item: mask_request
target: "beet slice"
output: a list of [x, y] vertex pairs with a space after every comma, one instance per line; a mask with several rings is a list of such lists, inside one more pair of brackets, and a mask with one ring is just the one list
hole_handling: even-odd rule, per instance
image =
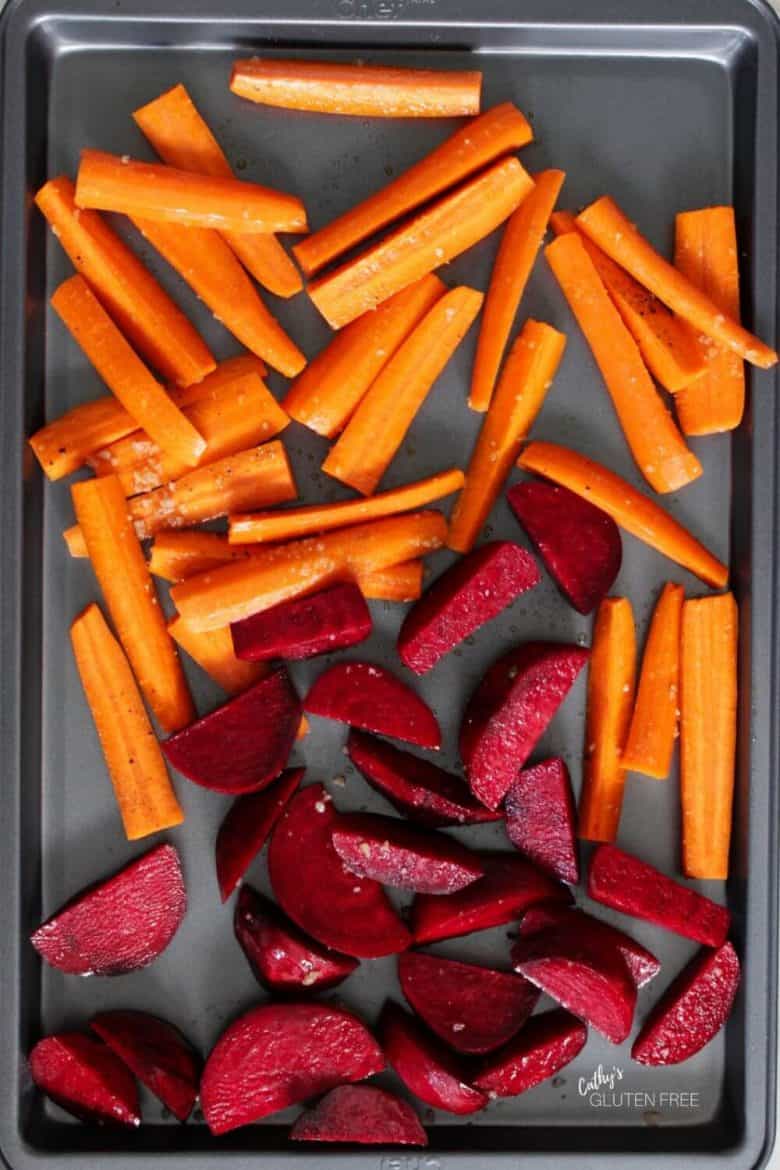
[[538, 1001], [539, 991], [525, 979], [513, 974], [418, 952], [408, 952], [399, 956], [398, 973], [401, 989], [413, 1009], [437, 1035], [458, 1052], [472, 1054], [489, 1052], [506, 1043], [525, 1023]]
[[409, 1013], [393, 1002], [387, 1002], [380, 1017], [379, 1034], [387, 1061], [409, 1090], [417, 1097], [430, 1106], [460, 1115], [470, 1114], [485, 1108], [488, 1097], [468, 1083], [465, 1069], [460, 1059], [456, 1056]]
[[526, 481], [512, 487], [507, 494], [508, 503], [541, 556], [547, 569], [561, 591], [573, 607], [583, 614], [590, 614], [608, 593], [621, 567], [622, 543], [619, 529], [612, 518], [589, 502], [565, 488], [538, 481]]
[[177, 932], [186, 912], [187, 900], [178, 851], [171, 844], [161, 844], [134, 860], [110, 877], [82, 891], [44, 922], [31, 936], [31, 943], [48, 964], [68, 974], [119, 975], [145, 967], [163, 952]]
[[522, 771], [507, 793], [505, 802], [506, 830], [511, 842], [541, 868], [564, 882], [578, 884], [580, 875], [576, 830], [576, 815], [574, 798], [568, 769], [561, 758], [552, 758]]
[[364, 662], [348, 662], [334, 665], [324, 672], [314, 683], [304, 703], [306, 711], [312, 714], [336, 720], [365, 730], [410, 742], [424, 748], [438, 749], [441, 745], [441, 732], [437, 721], [430, 709], [413, 691], [383, 667]]
[[233, 802], [218, 831], [215, 848], [216, 870], [222, 903], [229, 898], [254, 859], [261, 850], [283, 811], [302, 780], [305, 768], [287, 769], [268, 789], [240, 796]]
[[605, 922], [577, 909], [558, 906], [552, 903], [545, 903], [529, 908], [520, 924], [520, 936], [527, 939], [531, 934], [548, 927], [559, 927], [571, 932], [577, 937], [582, 931], [593, 936], [596, 945], [616, 948], [625, 962], [638, 989], [653, 979], [659, 972], [661, 965], [656, 956], [629, 935]]
[[458, 561], [431, 586], [407, 614], [398, 637], [398, 652], [402, 662], [417, 674], [423, 674], [432, 669], [438, 661], [479, 628], [497, 616], [521, 595], [539, 583], [540, 575], [533, 557], [521, 547], [508, 541], [494, 541], [480, 547]]
[[731, 919], [729, 910], [663, 874], [652, 866], [612, 845], [602, 844], [596, 848], [591, 858], [588, 877], [588, 894], [594, 900], [631, 916], [649, 921], [664, 928], [708, 946], [719, 947], [725, 942]]
[[729, 1017], [740, 981], [740, 963], [732, 944], [728, 941], [717, 949], [701, 951], [673, 982], [649, 1014], [634, 1043], [631, 1054], [633, 1059], [643, 1064], [656, 1066], [680, 1063], [696, 1054], [716, 1035]]
[[488, 1094], [490, 1098], [517, 1096], [552, 1077], [575, 1058], [585, 1045], [587, 1038], [587, 1028], [579, 1019], [562, 1009], [557, 1009], [533, 1016], [518, 1035], [503, 1048], [486, 1058], [474, 1080], [474, 1085]]
[[170, 738], [161, 745], [169, 761], [179, 772], [193, 782], [213, 791], [233, 795], [255, 791], [267, 785], [281, 773], [292, 749], [300, 723], [302, 707], [285, 670], [279, 669]]
[[327, 947], [358, 958], [372, 958], [403, 951], [411, 942], [410, 934], [395, 912], [380, 884], [365, 878], [359, 878], [348, 871], [333, 847], [332, 834], [342, 820], [322, 785], [312, 785], [299, 792], [290, 803], [274, 831], [269, 848], [269, 870], [273, 891], [282, 908], [298, 926]]
[[529, 642], [517, 647], [501, 658], [490, 668], [472, 697], [466, 711], [460, 733], [460, 751], [474, 795], [489, 808], [497, 808], [516, 779], [518, 773], [565, 698], [588, 659], [589, 651], [581, 646], [544, 642]]
[[239, 892], [234, 918], [235, 935], [258, 981], [270, 990], [280, 993], [295, 993], [314, 992], [337, 986], [360, 965], [356, 959], [328, 949], [307, 936], [288, 920], [275, 905], [247, 884]]
[[141, 1011], [120, 1010], [100, 1013], [90, 1021], [90, 1027], [142, 1083], [182, 1122], [187, 1120], [198, 1097], [200, 1061], [194, 1049], [177, 1028], [162, 1019]]
[[358, 1018], [346, 1010], [319, 1003], [271, 1004], [260, 1005], [233, 1022], [223, 1033], [208, 1058], [201, 1081], [201, 1103], [205, 1119], [212, 1133], [218, 1135], [251, 1123], [287, 1107], [319, 1095], [344, 1082], [358, 1081], [382, 1070], [385, 1061], [376, 1041]]
[[355, 583], [343, 583], [303, 598], [294, 598], [231, 625], [234, 650], [238, 658], [254, 661], [275, 659], [300, 660], [335, 651], [360, 643], [372, 633], [372, 619], [362, 592]]
[[312, 1108], [304, 1112], [293, 1125], [289, 1135], [292, 1140], [365, 1144], [428, 1146], [427, 1136], [412, 1106], [384, 1089], [367, 1085], [345, 1085], [334, 1089]]
[[332, 836], [334, 848], [351, 872], [392, 887], [430, 894], [448, 894], [462, 889], [484, 875], [484, 869], [477, 855], [458, 842], [446, 836], [411, 826], [395, 818], [371, 814], [358, 813], [340, 817]]
[[62, 1032], [43, 1039], [36, 1044], [29, 1057], [29, 1066], [34, 1084], [64, 1110], [84, 1121], [139, 1126], [141, 1119], [136, 1083], [124, 1063], [104, 1044], [88, 1036], [74, 1032]]

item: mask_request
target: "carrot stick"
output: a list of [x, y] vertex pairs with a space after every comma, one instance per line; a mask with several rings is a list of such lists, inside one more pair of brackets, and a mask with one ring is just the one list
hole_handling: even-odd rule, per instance
[[161, 750], [147, 715], [127, 658], [111, 633], [98, 606], [92, 603], [71, 624], [70, 636], [78, 670], [100, 742], [128, 840], [136, 840], [182, 823], [184, 816], [173, 789]]
[[624, 769], [660, 779], [666, 778], [670, 772], [679, 715], [679, 675], [680, 633], [684, 591], [679, 585], [667, 582], [656, 606], [646, 641], [636, 700], [622, 760]]
[[417, 600], [421, 596], [424, 566], [421, 558], [393, 566], [371, 573], [357, 575], [357, 582], [366, 599], [384, 600], [391, 602], [407, 603]]
[[558, 170], [547, 170], [535, 176], [533, 188], [507, 222], [493, 269], [484, 309], [472, 375], [469, 405], [475, 411], [484, 412], [488, 409], [515, 316], [543, 239], [549, 220], [566, 174]]
[[[675, 221], [675, 264], [678, 270], [713, 301], [727, 316], [736, 321], [740, 320], [739, 274], [736, 232], [733, 207], [714, 207], [678, 214]], [[706, 348], [706, 373], [677, 397], [675, 404], [682, 429], [688, 435], [706, 435], [736, 429], [742, 420], [745, 400], [745, 380], [744, 365], [738, 354], [711, 342]]]
[[141, 690], [164, 731], [173, 733], [193, 721], [195, 713], [175, 648], [166, 629], [165, 622], [143, 554], [129, 518], [121, 486], [116, 478], [106, 477], [77, 483], [71, 489], [77, 520], [82, 530], [91, 562], [122, 645], [129, 659]]
[[477, 316], [484, 295], [463, 285], [448, 292], [438, 300], [400, 347], [368, 391], [322, 465], [322, 469], [329, 475], [367, 495], [374, 491], [398, 450], [407, 432], [430, 390]]
[[697, 330], [761, 368], [769, 368], [777, 362], [777, 353], [724, 313], [714, 301], [656, 252], [611, 199], [605, 196], [589, 206], [577, 219], [578, 227], [618, 263], [669, 307]]
[[87, 549], [82, 530], [77, 523], [63, 530], [63, 538], [66, 544], [69, 554], [72, 558], [81, 559], [88, 557]]
[[572, 231], [559, 237], [545, 249], [545, 256], [589, 345], [611, 398], [627, 442], [639, 469], [652, 488], [660, 493], [675, 491], [702, 475], [702, 467], [696, 456], [690, 451], [649, 376], [636, 343], [624, 324], [578, 234]]
[[459, 552], [467, 552], [473, 547], [518, 454], [522, 440], [526, 437], [541, 408], [561, 360], [566, 342], [565, 336], [546, 324], [528, 320], [512, 346], [474, 448], [466, 475], [466, 482], [453, 511], [447, 546]]
[[183, 386], [198, 382], [215, 367], [215, 361], [205, 343], [185, 316], [142, 263], [96, 212], [77, 209], [75, 202], [75, 189], [70, 179], [61, 176], [46, 183], [36, 194], [35, 201], [69, 258], [134, 348], [166, 378]]
[[479, 113], [482, 73], [474, 71], [438, 71], [305, 60], [254, 59], [235, 61], [230, 82], [231, 92], [256, 103], [280, 108], [332, 114], [372, 117], [453, 117]]
[[176, 643], [228, 694], [233, 695], [245, 690], [268, 673], [267, 663], [241, 661], [235, 655], [229, 626], [204, 632], [194, 631], [183, 618], [177, 617], [168, 622], [168, 631]]
[[309, 289], [311, 299], [333, 329], [340, 328], [429, 272], [445, 264], [495, 230], [516, 208], [532, 188], [532, 180], [516, 158], [510, 158], [498, 162], [422, 211], [359, 256], [312, 283]]
[[651, 499], [641, 493], [626, 481], [600, 464], [565, 447], [545, 442], [534, 442], [527, 447], [518, 461], [519, 467], [536, 473], [567, 488], [604, 511], [623, 529], [688, 570], [710, 585], [721, 588], [728, 582], [728, 569], [681, 525]]
[[469, 122], [422, 159], [380, 190], [330, 223], [294, 245], [293, 251], [304, 272], [309, 276], [392, 222], [401, 218], [501, 157], [531, 142], [533, 133], [528, 121], [513, 104], [508, 102], [497, 106]]
[[284, 400], [284, 408], [292, 418], [325, 437], [332, 438], [342, 430], [374, 381], [401, 344], [434, 304], [448, 290], [435, 274], [430, 273], [391, 297], [375, 310], [363, 314], [335, 335], [328, 345], [307, 367], [290, 388]]
[[199, 174], [163, 165], [135, 160], [92, 149], [83, 149], [76, 183], [75, 200], [77, 207], [118, 212], [134, 217], [184, 226], [236, 231], [240, 233], [302, 232], [307, 230], [306, 212], [301, 200], [294, 196], [241, 180]]

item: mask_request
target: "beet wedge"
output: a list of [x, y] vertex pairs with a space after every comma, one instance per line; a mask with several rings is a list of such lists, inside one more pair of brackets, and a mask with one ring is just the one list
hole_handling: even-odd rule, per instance
[[341, 816], [332, 834], [334, 849], [352, 873], [372, 879], [388, 886], [423, 893], [441, 895], [459, 891], [484, 875], [484, 869], [477, 855], [449, 837], [409, 825], [395, 818], [371, 814], [357, 814]]
[[60, 1107], [83, 1121], [138, 1127], [142, 1121], [135, 1080], [123, 1062], [103, 1043], [78, 1032], [62, 1032], [43, 1039], [36, 1044], [29, 1057], [30, 1072], [35, 1085]]
[[501, 658], [490, 668], [472, 697], [466, 711], [460, 732], [460, 752], [474, 796], [493, 810], [499, 806], [523, 765], [565, 698], [588, 659], [589, 651], [581, 646], [542, 642], [528, 642], [517, 647]]
[[162, 1019], [140, 1011], [121, 1010], [101, 1013], [90, 1020], [90, 1027], [142, 1083], [182, 1122], [186, 1121], [192, 1111], [198, 1095], [201, 1063], [194, 1049], [177, 1028]]
[[344, 1085], [330, 1091], [323, 1099], [300, 1116], [290, 1131], [290, 1139], [297, 1141], [332, 1142], [351, 1144], [402, 1145], [427, 1146], [427, 1136], [417, 1115], [411, 1105], [385, 1090], [372, 1085]]
[[187, 899], [178, 852], [171, 844], [162, 844], [145, 853], [108, 878], [82, 891], [42, 924], [31, 936], [33, 946], [48, 964], [68, 974], [120, 975], [143, 968], [156, 959], [171, 942], [185, 916]]
[[382, 1070], [385, 1061], [379, 1046], [360, 1020], [348, 1011], [320, 1003], [263, 1004], [241, 1016], [224, 1031], [207, 1060], [201, 1081], [201, 1103], [205, 1120], [213, 1134], [220, 1135], [321, 1094], [345, 1082], [359, 1081]]
[[237, 658], [253, 661], [277, 659], [301, 660], [353, 646], [365, 640], [372, 632], [372, 619], [361, 590], [355, 583], [343, 583], [303, 598], [294, 598], [231, 625], [233, 645]]
[[531, 907], [524, 916], [520, 924], [520, 937], [525, 939], [534, 933], [549, 927], [559, 928], [571, 933], [575, 938], [584, 933], [592, 937], [595, 945], [606, 948], [615, 948], [620, 953], [638, 989], [653, 979], [660, 970], [661, 964], [654, 954], [624, 932], [581, 910], [545, 903]]
[[579, 1019], [562, 1009], [556, 1009], [535, 1016], [527, 1023], [520, 1033], [503, 1048], [485, 1058], [472, 1083], [491, 1098], [516, 1096], [551, 1078], [574, 1059], [586, 1044], [588, 1029]]
[[430, 709], [413, 691], [384, 668], [365, 662], [346, 662], [332, 666], [317, 679], [305, 700], [304, 707], [309, 713], [341, 722], [368, 731], [407, 741], [424, 748], [438, 749], [441, 745], [441, 732], [437, 721]]
[[575, 884], [579, 883], [580, 871], [576, 832], [576, 808], [568, 769], [561, 758], [552, 758], [522, 771], [505, 797], [506, 830], [510, 841], [539, 867], [565, 883]]
[[300, 928], [328, 948], [359, 958], [372, 958], [403, 951], [410, 943], [412, 937], [393, 909], [380, 885], [366, 878], [359, 878], [349, 872], [335, 851], [331, 836], [342, 820], [321, 784], [304, 788], [294, 797], [274, 831], [268, 855], [271, 884], [280, 906]]
[[305, 769], [287, 769], [271, 786], [259, 792], [242, 795], [233, 802], [218, 831], [215, 849], [217, 879], [223, 904], [229, 898], [266, 841], [303, 777]]
[[169, 762], [183, 775], [193, 782], [213, 791], [233, 795], [259, 790], [275, 779], [284, 768], [296, 738], [302, 711], [300, 702], [285, 671], [280, 668], [223, 705], [171, 737], [162, 745]]
[[418, 1021], [396, 1003], [387, 1002], [382, 1012], [379, 1025], [379, 1035], [387, 1061], [410, 1092], [429, 1106], [459, 1115], [473, 1114], [487, 1105], [487, 1096], [469, 1084], [464, 1063]]
[[542, 558], [547, 569], [563, 595], [578, 612], [589, 615], [607, 595], [619, 572], [622, 560], [622, 544], [620, 532], [614, 520], [592, 504], [565, 488], [539, 481], [527, 481], [512, 487], [507, 494], [508, 503]]

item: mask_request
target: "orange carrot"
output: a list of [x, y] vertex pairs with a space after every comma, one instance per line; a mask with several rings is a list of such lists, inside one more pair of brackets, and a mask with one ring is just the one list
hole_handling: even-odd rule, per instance
[[545, 249], [545, 256], [589, 345], [611, 398], [627, 442], [639, 469], [652, 488], [660, 493], [675, 491], [702, 475], [702, 465], [686, 444], [649, 376], [636, 343], [624, 324], [577, 232], [571, 232], [559, 237]]
[[623, 529], [688, 570], [710, 585], [721, 588], [728, 582], [728, 569], [681, 525], [651, 499], [641, 493], [626, 481], [600, 464], [565, 447], [545, 442], [533, 442], [525, 449], [518, 462], [519, 467], [531, 471], [567, 488], [604, 511]]
[[426, 156], [373, 195], [295, 245], [293, 251], [304, 272], [310, 276], [338, 256], [348, 251], [392, 222], [401, 218], [501, 157], [531, 142], [533, 133], [528, 121], [512, 103], [503, 103], [467, 123]]
[[520, 446], [540, 411], [562, 357], [566, 342], [565, 336], [546, 324], [528, 320], [512, 346], [474, 448], [466, 475], [466, 482], [453, 511], [447, 546], [459, 552], [468, 552], [474, 545], [519, 452]]
[[111, 633], [98, 606], [92, 603], [71, 624], [70, 636], [78, 670], [98, 735], [128, 840], [136, 840], [183, 823], [184, 816], [173, 789], [161, 750], [147, 715], [127, 658]]
[[682, 867], [687, 878], [724, 879], [728, 877], [737, 730], [737, 684], [738, 608], [733, 596], [728, 594], [688, 601], [683, 605], [681, 651], [681, 761]]
[[679, 674], [680, 632], [684, 590], [678, 585], [667, 582], [656, 606], [646, 641], [635, 705], [622, 759], [624, 769], [660, 779], [666, 778], [670, 771], [679, 716]]
[[176, 643], [228, 694], [233, 695], [245, 690], [267, 674], [267, 664], [244, 661], [236, 657], [229, 626], [204, 632], [194, 631], [183, 618], [177, 617], [168, 622], [168, 631]]
[[393, 602], [406, 603], [418, 600], [422, 593], [424, 565], [422, 559], [409, 561], [368, 574], [358, 574], [357, 581], [360, 588], [366, 598]]
[[510, 158], [498, 162], [422, 211], [356, 258], [310, 284], [310, 298], [333, 329], [340, 328], [429, 272], [445, 264], [495, 230], [517, 207], [533, 186], [532, 180], [516, 158]]
[[714, 301], [656, 252], [611, 199], [605, 196], [589, 206], [577, 218], [578, 227], [618, 263], [669, 307], [697, 330], [761, 368], [769, 368], [777, 362], [777, 353], [724, 313]]
[[121, 486], [116, 478], [107, 477], [74, 484], [71, 490], [77, 519], [82, 531], [91, 562], [119, 637], [142, 691], [163, 730], [170, 733], [181, 729], [194, 719], [195, 712], [175, 648], [168, 633], [142, 550], [131, 524]]
[[231, 546], [225, 534], [191, 530], [179, 531], [172, 530], [159, 532], [152, 543], [149, 565], [150, 573], [171, 582], [181, 581], [237, 560], [245, 560], [249, 555], [249, 549], [239, 546]]
[[472, 375], [469, 405], [475, 411], [484, 412], [488, 409], [514, 319], [546, 231], [549, 220], [566, 174], [558, 170], [547, 170], [535, 176], [533, 188], [507, 222], [493, 269], [482, 320]]

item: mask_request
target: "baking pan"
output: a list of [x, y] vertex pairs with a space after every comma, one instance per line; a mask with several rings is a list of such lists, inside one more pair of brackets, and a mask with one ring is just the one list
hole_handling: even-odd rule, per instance
[[[255, 108], [228, 93], [231, 58], [256, 50], [484, 70], [486, 105], [511, 98], [533, 119], [538, 141], [522, 154], [532, 171], [553, 164], [569, 172], [561, 205], [577, 206], [609, 190], [658, 244], [668, 248], [674, 210], [734, 201], [741, 238], [745, 320], [771, 343], [777, 326], [777, 22], [767, 5], [740, 0], [591, 0], [226, 0], [12, 0], [3, 16], [0, 548], [2, 603], [0, 866], [0, 1147], [10, 1167], [149, 1168], [377, 1166], [389, 1170], [455, 1167], [654, 1165], [756, 1167], [767, 1157], [774, 1137], [777, 827], [777, 485], [776, 374], [750, 371], [750, 408], [739, 434], [695, 443], [706, 474], [669, 506], [731, 566], [742, 615], [739, 775], [733, 878], [713, 895], [729, 901], [746, 976], [727, 1031], [685, 1065], [652, 1071], [592, 1034], [583, 1054], [557, 1078], [470, 1121], [429, 1115], [429, 1152], [297, 1150], [286, 1145], [287, 1114], [215, 1141], [198, 1116], [184, 1128], [144, 1099], [146, 1122], [139, 1132], [111, 1132], [74, 1123], [32, 1089], [24, 1054], [49, 1029], [81, 1025], [95, 1010], [137, 1007], [170, 1017], [206, 1052], [229, 1019], [261, 996], [231, 934], [231, 909], [219, 906], [212, 847], [225, 800], [180, 781], [187, 825], [171, 834], [183, 855], [191, 909], [172, 946], [150, 969], [118, 979], [78, 980], [41, 966], [25, 938], [36, 923], [82, 885], [142, 851], [125, 843], [68, 646], [66, 624], [96, 592], [87, 564], [69, 562], [60, 534], [71, 515], [67, 487], [44, 485], [23, 440], [46, 419], [99, 392], [98, 381], [45, 304], [69, 265], [31, 204], [31, 194], [49, 175], [74, 170], [81, 145], [147, 156], [129, 112], [179, 80], [184, 81], [241, 174], [301, 193], [317, 226], [368, 193], [446, 136], [447, 123], [327, 118]], [[636, 474], [591, 357], [543, 260], [538, 263], [522, 311], [550, 322], [570, 337], [564, 363], [534, 434], [574, 445], [635, 481]], [[590, 624], [564, 605], [547, 581], [419, 684], [443, 723], [451, 766], [457, 721], [467, 694], [501, 647], [532, 636], [589, 641]], [[477, 426], [465, 403], [474, 335], [459, 350], [418, 417], [386, 486], [466, 461]], [[672, 873], [677, 868], [677, 783], [629, 779], [620, 843]], [[381, 807], [361, 778], [345, 768], [342, 729], [317, 720], [298, 753], [313, 779], [348, 781], [332, 790], [343, 807]], [[624, 566], [615, 589], [631, 597], [642, 633], [657, 590], [669, 574], [696, 594], [700, 584], [626, 536]], [[392, 959], [363, 965], [337, 994], [372, 1021], [387, 993], [398, 995]], [[579, 785], [585, 698], [581, 680], [539, 751], [563, 753]], [[286, 436], [305, 498], [337, 498], [339, 489], [319, 476], [323, 441], [294, 425]], [[640, 997], [639, 1017], [693, 952], [689, 944], [638, 922], [631, 930], [663, 959], [663, 973]], [[148, 260], [222, 358], [235, 350], [226, 334], [172, 273], [150, 255]], [[310, 355], [323, 344], [327, 330], [305, 297], [272, 306]], [[454, 262], [445, 279], [486, 288], [495, 237]], [[506, 957], [506, 930], [440, 944], [441, 953], [483, 959]], [[401, 607], [374, 603], [377, 632], [361, 653], [390, 662]], [[489, 521], [494, 536], [522, 539], [503, 502]], [[501, 827], [485, 826], [461, 833], [474, 844], [501, 846]], [[202, 710], [218, 697], [194, 668], [190, 675]], [[250, 881], [268, 887], [263, 859], [250, 870]], [[321, 667], [295, 667], [302, 687]]]

